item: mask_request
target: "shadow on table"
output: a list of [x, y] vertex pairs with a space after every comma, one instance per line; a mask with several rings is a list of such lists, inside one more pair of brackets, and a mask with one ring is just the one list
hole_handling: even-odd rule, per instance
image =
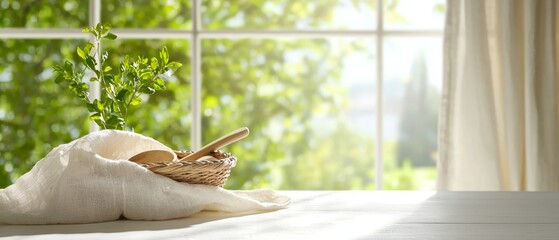
[[149, 231], [166, 230], [186, 228], [196, 225], [208, 222], [217, 221], [225, 219], [245, 216], [266, 213], [270, 211], [255, 211], [239, 213], [228, 213], [208, 211], [204, 211], [188, 217], [177, 219], [157, 221], [142, 221], [126, 220], [126, 219], [108, 222], [85, 224], [68, 224], [46, 225], [4, 225], [0, 224], [0, 237], [19, 236], [47, 234], [75, 234], [98, 233], [113, 233], [139, 231]]

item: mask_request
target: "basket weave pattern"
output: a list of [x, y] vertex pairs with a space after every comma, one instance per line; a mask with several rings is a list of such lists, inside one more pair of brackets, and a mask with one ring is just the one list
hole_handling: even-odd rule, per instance
[[[211, 154], [215, 159], [210, 158], [187, 161], [182, 161], [147, 163], [139, 164], [142, 166], [156, 173], [170, 178], [176, 181], [189, 183], [192, 184], [202, 184], [222, 187], [229, 176], [232, 168], [236, 165], [237, 157], [229, 153], [218, 151]], [[180, 159], [192, 153], [191, 151], [174, 151], [178, 159]]]

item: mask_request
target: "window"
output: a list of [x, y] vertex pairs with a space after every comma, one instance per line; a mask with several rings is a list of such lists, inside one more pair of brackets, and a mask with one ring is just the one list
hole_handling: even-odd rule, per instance
[[104, 45], [116, 57], [126, 54], [152, 56], [164, 45], [168, 47], [172, 58], [184, 64], [174, 79], [168, 82], [168, 90], [150, 97], [148, 101], [135, 110], [131, 123], [137, 132], [150, 136], [175, 149], [196, 148], [240, 126], [248, 126], [251, 130], [251, 137], [226, 148], [240, 159], [225, 187], [237, 189], [263, 187], [288, 189], [434, 189], [437, 123], [442, 73], [442, 33], [444, 18], [444, 0], [415, 1], [407, 0], [256, 1], [194, 0], [149, 1], [145, 0], [107, 1], [91, 0], [89, 5], [76, 1], [44, 1], [42, 5], [19, 1], [0, 0], [0, 95], [0, 187], [7, 186], [56, 146], [88, 133], [87, 113], [75, 98], [53, 83], [51, 67], [70, 57], [78, 63], [74, 48], [88, 39], [79, 29], [100, 21], [112, 24], [119, 38]]

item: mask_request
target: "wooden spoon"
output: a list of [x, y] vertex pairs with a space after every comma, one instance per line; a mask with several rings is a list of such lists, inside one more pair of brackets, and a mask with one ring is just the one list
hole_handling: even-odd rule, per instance
[[198, 150], [191, 154], [179, 160], [180, 161], [184, 161], [195, 160], [219, 149], [230, 144], [239, 140], [249, 135], [249, 129], [245, 127], [236, 130], [217, 139]]
[[175, 157], [174, 153], [166, 150], [149, 150], [147, 151], [141, 152], [129, 158], [129, 160], [138, 163], [162, 163], [169, 162], [173, 161]]

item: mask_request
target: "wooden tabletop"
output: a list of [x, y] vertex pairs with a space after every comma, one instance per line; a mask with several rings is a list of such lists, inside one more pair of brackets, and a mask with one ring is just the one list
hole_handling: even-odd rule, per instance
[[93, 224], [32, 226], [14, 225], [0, 225], [0, 237], [19, 239], [23, 238], [44, 239], [197, 239], [559, 239], [559, 193], [539, 192], [427, 192], [405, 191], [282, 191], [293, 198], [290, 208], [273, 212], [234, 214], [211, 212], [203, 212], [188, 218], [165, 221], [119, 221]]

